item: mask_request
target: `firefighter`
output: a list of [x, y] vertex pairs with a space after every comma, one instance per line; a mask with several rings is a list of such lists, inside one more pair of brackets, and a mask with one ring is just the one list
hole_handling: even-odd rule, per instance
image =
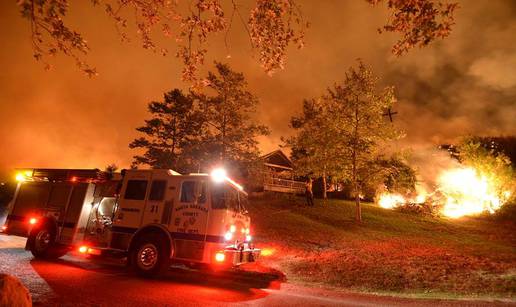
[[309, 206], [314, 206], [314, 199], [312, 187], [312, 179], [310, 178], [309, 177], [305, 184], [305, 193], [308, 207]]

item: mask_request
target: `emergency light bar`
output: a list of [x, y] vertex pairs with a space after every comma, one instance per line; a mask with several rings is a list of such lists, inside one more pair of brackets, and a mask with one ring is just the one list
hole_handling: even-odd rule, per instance
[[227, 176], [227, 173], [225, 169], [221, 168], [215, 168], [211, 173], [211, 177], [213, 181], [217, 183], [221, 183], [226, 181], [228, 182], [240, 191], [247, 195], [242, 186]]

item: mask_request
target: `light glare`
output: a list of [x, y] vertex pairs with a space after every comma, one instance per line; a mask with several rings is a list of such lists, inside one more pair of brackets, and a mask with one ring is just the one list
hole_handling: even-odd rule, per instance
[[226, 170], [222, 168], [216, 168], [218, 169], [214, 169], [211, 173], [211, 176], [214, 181], [218, 183], [224, 182], [226, 180], [227, 176]]

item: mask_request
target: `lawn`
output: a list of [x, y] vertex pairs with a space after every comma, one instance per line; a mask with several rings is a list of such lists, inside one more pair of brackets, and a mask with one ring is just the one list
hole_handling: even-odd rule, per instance
[[256, 242], [264, 251], [264, 255], [260, 260], [262, 264], [278, 269], [285, 273], [289, 281], [303, 284], [342, 288], [355, 291], [397, 294], [407, 296], [440, 297], [478, 297], [513, 298], [516, 294], [516, 223], [507, 221], [503, 222], [484, 218], [464, 218], [456, 220], [414, 215], [380, 208], [372, 204], [363, 204], [363, 224], [357, 225], [354, 221], [355, 208], [353, 202], [338, 200], [316, 201], [316, 207], [306, 207], [302, 198], [284, 198], [260, 199], [251, 200], [249, 207]]

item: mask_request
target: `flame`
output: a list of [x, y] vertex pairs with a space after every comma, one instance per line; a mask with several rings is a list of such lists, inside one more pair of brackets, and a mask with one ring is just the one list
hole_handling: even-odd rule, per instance
[[263, 248], [261, 251], [260, 255], [264, 257], [266, 257], [270, 256], [274, 254], [276, 250], [273, 248]]
[[445, 198], [442, 210], [443, 215], [453, 218], [463, 217], [462, 216], [479, 214], [485, 212], [493, 213], [501, 207], [509, 198], [511, 194], [509, 191], [500, 192], [495, 180], [489, 180], [488, 177], [472, 168], [459, 168], [445, 171], [439, 176], [438, 181], [439, 189], [443, 194]]
[[434, 206], [440, 208], [440, 212], [445, 216], [452, 218], [458, 218], [463, 216], [480, 214], [484, 212], [493, 213], [509, 200], [512, 194], [511, 191], [504, 191], [501, 186], [495, 175], [489, 177], [472, 168], [455, 168], [444, 171], [438, 176], [437, 185], [437, 190], [428, 195], [425, 190], [417, 189], [418, 195], [413, 198], [405, 197], [399, 194], [385, 192], [378, 195], [378, 203], [381, 208], [392, 209], [409, 203], [414, 204], [422, 204], [428, 201]]
[[383, 193], [378, 197], [378, 202], [379, 206], [386, 209], [390, 209], [398, 207], [401, 205], [405, 204], [406, 202], [405, 198], [399, 194]]

